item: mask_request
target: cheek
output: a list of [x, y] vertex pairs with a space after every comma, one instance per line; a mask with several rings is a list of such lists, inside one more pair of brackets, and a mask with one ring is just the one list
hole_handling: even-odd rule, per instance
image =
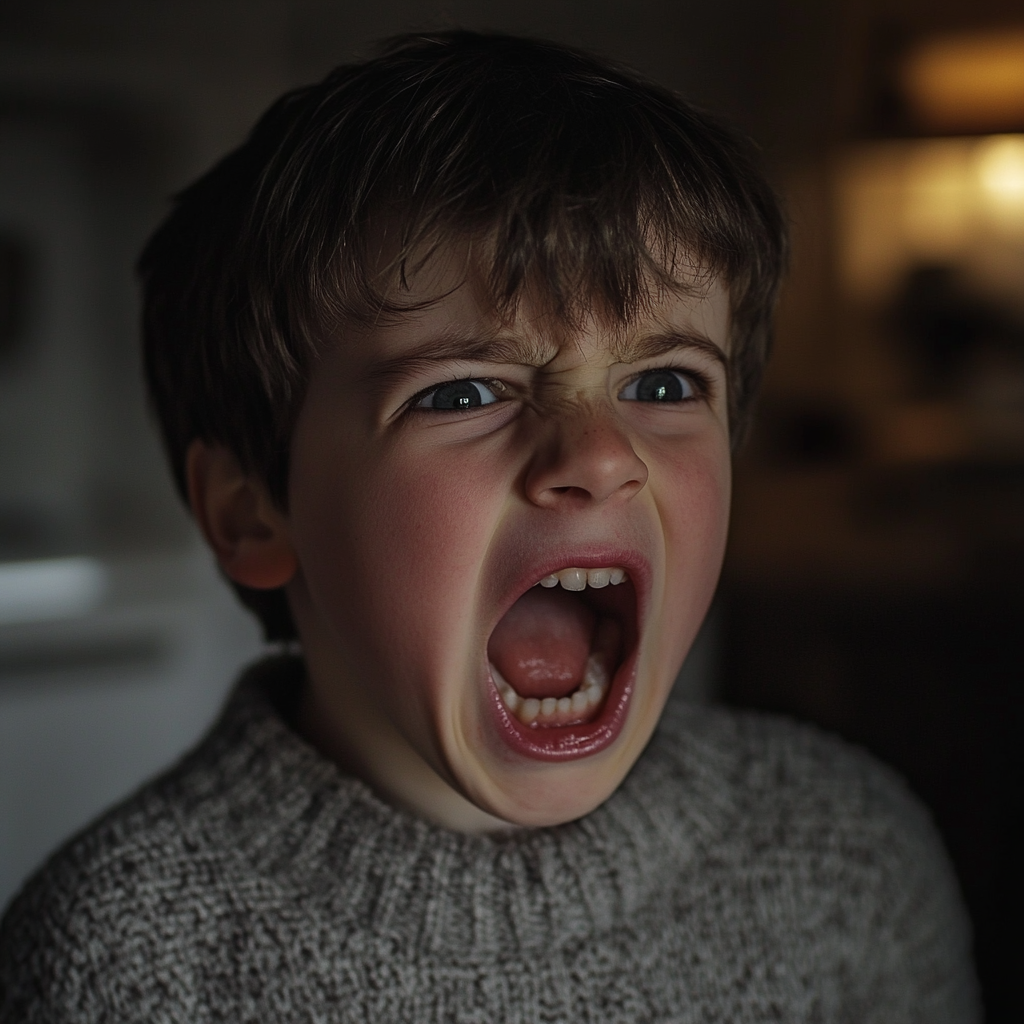
[[708, 428], [685, 440], [653, 445], [646, 455], [652, 470], [651, 476], [667, 537], [678, 539], [700, 536], [706, 540], [727, 531], [731, 484], [731, 456], [725, 432]]
[[438, 597], [456, 584], [475, 583], [483, 549], [489, 542], [508, 492], [491, 466], [467, 458], [433, 457], [397, 459], [380, 473], [372, 500], [365, 506], [365, 534], [372, 536], [377, 560], [389, 563], [395, 581], [422, 594], [426, 590]]
[[302, 509], [294, 502], [292, 515], [308, 525], [302, 546], [312, 555], [303, 565], [312, 594], [348, 638], [379, 662], [408, 657], [411, 646], [420, 652], [418, 662], [445, 662], [473, 625], [478, 574], [512, 485], [499, 471], [503, 462], [464, 452], [439, 453], [411, 446], [358, 460], [338, 460], [341, 469], [331, 477], [322, 476], [309, 488]]
[[664, 463], [665, 473], [658, 499], [666, 546], [666, 625], [673, 622], [684, 624], [684, 634], [697, 628], [714, 593], [721, 567], [728, 531], [731, 484], [730, 454], [724, 441], [698, 446], [687, 451], [669, 456]]

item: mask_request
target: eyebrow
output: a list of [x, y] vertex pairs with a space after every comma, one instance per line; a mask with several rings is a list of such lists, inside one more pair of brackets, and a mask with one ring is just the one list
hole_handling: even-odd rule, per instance
[[[444, 335], [430, 338], [408, 351], [374, 365], [366, 374], [366, 382], [381, 389], [399, 383], [437, 364], [460, 362], [479, 362], [522, 365], [539, 367], [551, 360], [552, 348], [520, 336], [496, 335]], [[721, 347], [704, 334], [696, 331], [669, 330], [616, 341], [612, 346], [612, 354], [618, 362], [631, 363], [658, 357], [680, 349], [696, 351], [728, 367], [728, 357]]]
[[721, 347], [704, 334], [697, 331], [667, 330], [632, 338], [618, 340], [612, 347], [613, 354], [618, 361], [624, 363], [631, 363], [658, 357], [680, 349], [696, 351], [711, 358], [727, 368], [729, 364], [728, 357]]
[[525, 338], [505, 335], [475, 335], [445, 335], [430, 338], [412, 349], [375, 365], [367, 371], [366, 378], [368, 383], [383, 387], [405, 380], [434, 365], [455, 362], [479, 362], [541, 366], [550, 360], [553, 351]]

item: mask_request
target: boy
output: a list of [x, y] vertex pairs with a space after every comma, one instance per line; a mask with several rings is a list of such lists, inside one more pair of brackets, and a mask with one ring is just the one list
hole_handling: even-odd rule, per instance
[[653, 739], [674, 677], [712, 597], [726, 540], [730, 443], [742, 429], [763, 363], [785, 244], [781, 213], [743, 143], [716, 123], [629, 72], [559, 46], [454, 32], [399, 40], [384, 55], [282, 98], [243, 146], [187, 191], [144, 252], [146, 373], [177, 481], [218, 561], [273, 640], [300, 641], [302, 651], [258, 664], [240, 684], [210, 736], [180, 764], [70, 843], [11, 905], [0, 942], [3, 1021], [21, 1021], [969, 1021], [977, 1019], [965, 924], [948, 868], [925, 817], [897, 781], [865, 757], [807, 729], [760, 717], [671, 705]]

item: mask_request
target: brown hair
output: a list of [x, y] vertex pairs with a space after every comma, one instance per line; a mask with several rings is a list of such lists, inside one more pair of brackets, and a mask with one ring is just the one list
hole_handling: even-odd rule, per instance
[[[348, 323], [401, 315], [403, 306], [387, 296], [387, 283], [403, 280], [408, 263], [455, 233], [479, 234], [497, 308], [512, 308], [526, 281], [541, 281], [560, 315], [573, 319], [598, 302], [606, 314], [626, 320], [648, 300], [651, 286], [671, 288], [692, 275], [721, 276], [729, 286], [732, 320], [729, 392], [733, 437], [741, 435], [769, 351], [772, 313], [786, 254], [785, 220], [747, 139], [628, 69], [580, 51], [545, 42], [462, 31], [398, 37], [371, 61], [339, 67], [320, 83], [287, 93], [261, 118], [246, 142], [183, 192], [142, 253], [144, 355], [147, 380], [178, 489], [185, 495], [185, 451], [195, 438], [227, 445], [246, 471], [261, 477], [280, 506], [286, 508], [289, 442], [316, 348]], [[282, 593], [238, 589], [243, 600], [260, 616], [269, 640], [296, 636]], [[380, 255], [386, 244], [393, 276], [380, 274]]]

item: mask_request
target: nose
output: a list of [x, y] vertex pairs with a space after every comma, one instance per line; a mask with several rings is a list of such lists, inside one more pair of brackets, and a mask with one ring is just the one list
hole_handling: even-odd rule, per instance
[[566, 412], [548, 423], [543, 439], [527, 472], [525, 487], [527, 498], [538, 507], [551, 508], [605, 503], [611, 500], [627, 500], [644, 488], [648, 478], [648, 468], [636, 453], [630, 441], [611, 415], [577, 409]]

